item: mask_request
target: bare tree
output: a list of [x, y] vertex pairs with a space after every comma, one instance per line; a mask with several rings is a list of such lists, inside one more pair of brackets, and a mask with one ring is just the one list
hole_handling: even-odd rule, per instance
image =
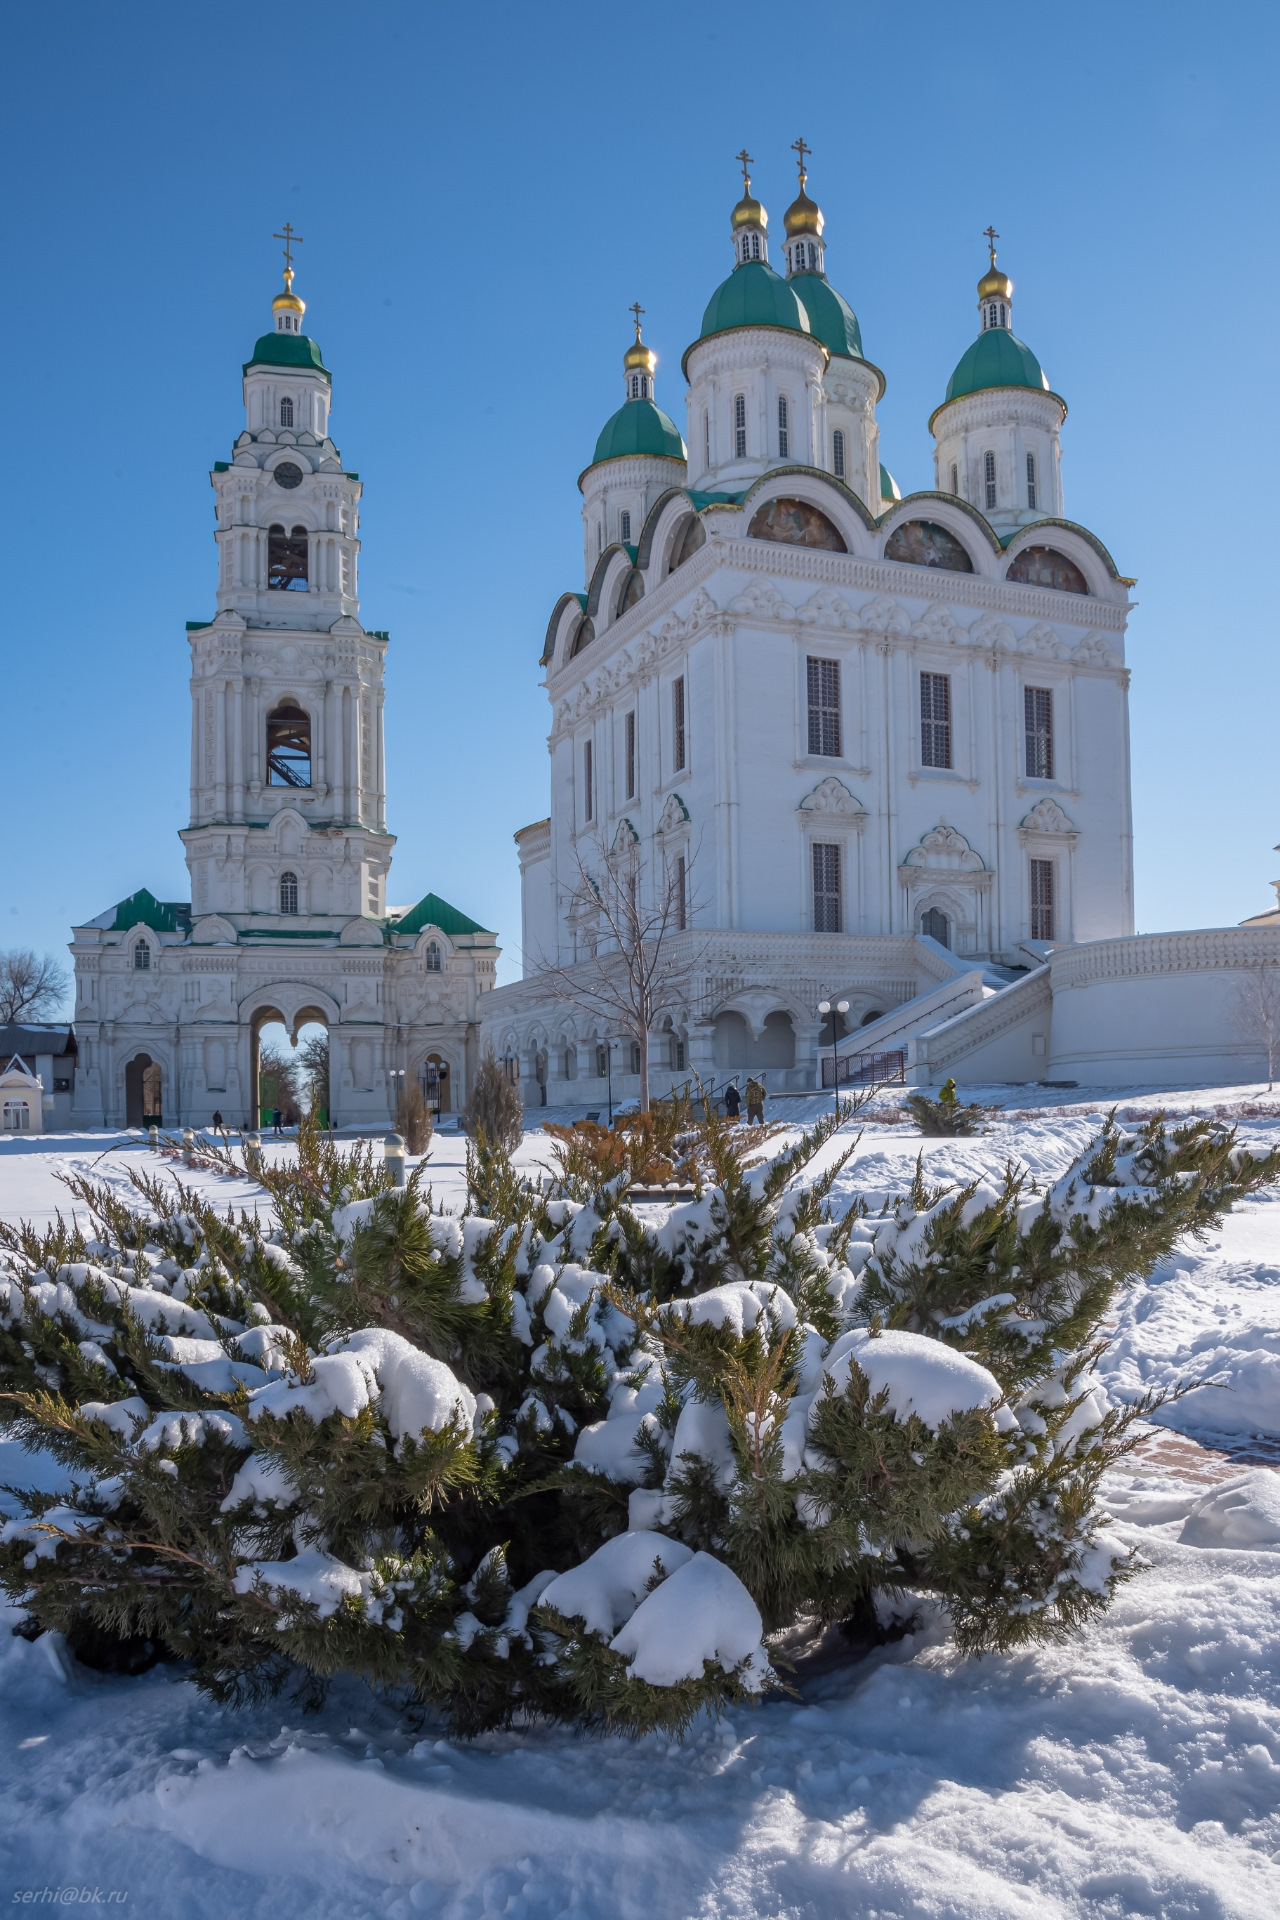
[[690, 892], [693, 859], [683, 846], [676, 857], [647, 861], [629, 830], [623, 827], [611, 853], [602, 856], [598, 872], [586, 866], [580, 843], [573, 847], [577, 878], [569, 903], [569, 919], [587, 956], [572, 966], [551, 966], [541, 975], [559, 1000], [572, 1004], [620, 1029], [638, 1049], [641, 1112], [649, 1111], [650, 1039], [659, 1016], [684, 999], [706, 943], [695, 946], [686, 933], [695, 907]]
[[492, 1048], [488, 1046], [479, 1064], [470, 1092], [464, 1122], [468, 1134], [473, 1138], [482, 1131], [491, 1146], [501, 1147], [508, 1155], [514, 1152], [523, 1135], [523, 1107], [518, 1089], [507, 1077]]
[[308, 1083], [308, 1107], [313, 1116], [328, 1111], [330, 1106], [329, 1089], [330, 1057], [328, 1030], [306, 1033], [298, 1054], [298, 1065], [304, 1078]]
[[1264, 1049], [1267, 1055], [1268, 1091], [1274, 1089], [1277, 1061], [1280, 1056], [1280, 961], [1263, 962], [1245, 971], [1237, 989], [1232, 1024], [1243, 1037]]
[[26, 1020], [39, 1020], [51, 1014], [62, 1002], [69, 984], [67, 972], [48, 956], [39, 956], [31, 949], [15, 949], [0, 953], [0, 1026]]

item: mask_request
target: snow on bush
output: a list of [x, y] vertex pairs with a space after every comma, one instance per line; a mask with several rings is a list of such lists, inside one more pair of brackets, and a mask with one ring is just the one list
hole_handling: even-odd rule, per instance
[[[887, 1204], [831, 1199], [842, 1165], [834, 1117], [786, 1149], [675, 1105], [615, 1129], [555, 1129], [557, 1172], [530, 1180], [481, 1139], [471, 1153], [466, 1211], [434, 1208], [418, 1174], [397, 1193], [367, 1147], [342, 1152], [304, 1127], [296, 1163], [252, 1169], [266, 1191], [258, 1211], [229, 1218], [172, 1179], [141, 1177], [135, 1205], [79, 1176], [69, 1182], [93, 1234], [61, 1221], [44, 1235], [0, 1227], [0, 1408], [14, 1435], [72, 1470], [73, 1492], [33, 1493], [0, 1542], [0, 1576], [38, 1628], [59, 1628], [75, 1648], [126, 1635], [168, 1648], [220, 1700], [292, 1686], [311, 1698], [331, 1674], [350, 1671], [435, 1706], [463, 1733], [537, 1714], [617, 1729], [684, 1728], [698, 1711], [754, 1700], [771, 1684], [770, 1637], [805, 1622], [843, 1621], [864, 1639], [880, 1618], [931, 1595], [966, 1651], [1061, 1636], [1091, 1621], [1134, 1567], [1111, 1542], [1096, 1490], [1139, 1415], [1160, 1411], [1171, 1383], [1110, 1398], [1095, 1373], [1095, 1336], [1119, 1290], [1280, 1170], [1280, 1152], [1241, 1151], [1229, 1129], [1207, 1121], [1128, 1132], [1109, 1122], [1068, 1174], [1042, 1189], [1017, 1172], [951, 1189], [916, 1180]], [[1267, 1489], [1208, 1500], [1187, 1526], [1267, 1545]], [[676, 1171], [694, 1198], [659, 1207], [629, 1203], [628, 1187], [667, 1183]], [[825, 1174], [806, 1171], [829, 1141]]]

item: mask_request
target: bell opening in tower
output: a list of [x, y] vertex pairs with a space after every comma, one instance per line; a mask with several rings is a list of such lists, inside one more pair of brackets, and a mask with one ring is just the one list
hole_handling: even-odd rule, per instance
[[274, 787], [309, 788], [311, 784], [311, 725], [309, 716], [295, 705], [285, 705], [275, 709], [267, 718], [267, 743], [268, 785]]
[[288, 536], [282, 523], [275, 523], [270, 526], [268, 536], [268, 585], [271, 590], [308, 590], [308, 540], [306, 527], [295, 525]]

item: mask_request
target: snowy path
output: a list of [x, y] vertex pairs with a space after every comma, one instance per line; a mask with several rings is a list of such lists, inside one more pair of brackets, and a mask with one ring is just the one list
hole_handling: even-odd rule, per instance
[[[0, 1633], [0, 1902], [48, 1886], [129, 1893], [125, 1911], [168, 1920], [266, 1919], [611, 1920], [987, 1920], [1148, 1915], [1273, 1920], [1280, 1894], [1280, 1474], [1253, 1467], [1243, 1521], [1233, 1487], [1246, 1459], [1280, 1458], [1280, 1198], [1251, 1202], [1202, 1245], [1185, 1247], [1122, 1303], [1103, 1376], [1121, 1394], [1181, 1375], [1217, 1373], [1232, 1390], [1191, 1395], [1108, 1487], [1118, 1532], [1147, 1562], [1091, 1637], [1017, 1656], [962, 1663], [937, 1627], [910, 1636], [852, 1670], [812, 1665], [799, 1676], [800, 1699], [778, 1699], [679, 1744], [591, 1740], [540, 1729], [453, 1745], [348, 1685], [307, 1721], [282, 1703], [249, 1712], [219, 1711], [165, 1668], [130, 1681], [93, 1674], [64, 1661], [51, 1637], [33, 1645]], [[998, 1124], [980, 1140], [923, 1142], [908, 1128], [868, 1124], [840, 1193], [900, 1191], [922, 1146], [931, 1180], [998, 1171], [1011, 1154], [1040, 1177], [1060, 1172], [1088, 1137], [1090, 1106]], [[67, 1199], [52, 1177], [60, 1166], [89, 1164], [106, 1140], [62, 1138], [0, 1149], [0, 1214], [44, 1218]], [[441, 1198], [461, 1195], [464, 1142], [443, 1135], [433, 1143], [432, 1179]], [[152, 1158], [137, 1146], [102, 1162], [113, 1181]], [[252, 1189], [209, 1179], [217, 1193], [239, 1204]], [[1247, 1121], [1247, 1136], [1278, 1137], [1275, 1122]], [[546, 1152], [531, 1135], [520, 1153], [531, 1164]]]

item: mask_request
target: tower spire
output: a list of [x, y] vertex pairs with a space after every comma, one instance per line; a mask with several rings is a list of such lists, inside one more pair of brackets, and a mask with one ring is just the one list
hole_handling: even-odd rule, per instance
[[792, 143], [792, 149], [797, 155], [799, 190], [797, 197], [787, 210], [784, 219], [788, 276], [803, 272], [820, 274], [824, 272], [823, 216], [820, 209], [807, 193], [807, 176], [806, 159], [811, 150], [801, 137]]
[[751, 191], [750, 167], [755, 163], [744, 147], [735, 157], [741, 166], [743, 178], [743, 195], [732, 211], [731, 222], [735, 251], [735, 266], [768, 261], [767, 212]]
[[300, 334], [306, 304], [293, 293], [294, 270], [293, 265], [293, 247], [303, 243], [303, 237], [296, 234], [290, 222], [286, 220], [282, 231], [271, 236], [284, 242], [283, 254], [285, 265], [283, 270], [284, 292], [276, 296], [272, 304], [275, 332]]
[[996, 267], [996, 241], [1002, 236], [990, 225], [983, 232], [989, 255], [989, 267], [978, 283], [978, 298], [982, 330], [986, 331], [996, 328], [1011, 330], [1011, 303], [1014, 284], [1008, 275]]
[[645, 310], [637, 301], [627, 310], [632, 314], [635, 330], [635, 339], [624, 356], [624, 377], [627, 400], [653, 400], [653, 380], [658, 356], [642, 342], [641, 323]]

